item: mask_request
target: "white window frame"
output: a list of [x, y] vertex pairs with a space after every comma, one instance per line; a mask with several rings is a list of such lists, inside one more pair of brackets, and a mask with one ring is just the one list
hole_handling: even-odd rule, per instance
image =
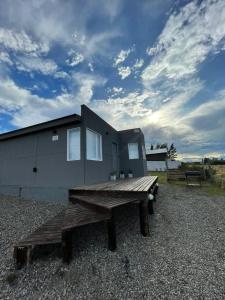
[[[103, 161], [102, 148], [102, 135], [95, 131], [89, 128], [86, 128], [86, 160], [97, 161]], [[96, 158], [92, 157], [88, 157], [87, 144], [88, 146], [87, 140], [88, 136], [87, 138], [87, 132], [89, 131], [95, 134], [100, 137], [100, 158], [94, 157]], [[96, 148], [96, 152], [97, 154], [97, 150]], [[97, 143], [96, 146], [97, 148]]]
[[143, 159], [146, 160], [146, 152], [145, 147], [146, 146], [142, 145], [142, 151]]
[[[73, 128], [67, 129], [67, 161], [77, 161], [81, 159], [81, 132], [80, 127], [75, 127]], [[78, 131], [79, 133], [79, 158], [75, 159], [70, 159], [70, 155], [69, 150], [70, 152], [70, 146], [69, 142], [70, 138], [70, 133], [74, 131]]]
[[[128, 154], [129, 160], [139, 159], [140, 157], [139, 151], [139, 147], [138, 143], [128, 143]], [[130, 156], [130, 145], [135, 145], [133, 144], [137, 145], [137, 147], [138, 153], [137, 151], [138, 157], [133, 158], [131, 157]]]

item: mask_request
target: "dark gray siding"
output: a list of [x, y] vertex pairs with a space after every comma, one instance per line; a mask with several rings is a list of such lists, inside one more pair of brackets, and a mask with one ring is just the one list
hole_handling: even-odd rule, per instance
[[[83, 161], [67, 161], [67, 129], [79, 126], [77, 124], [58, 128], [57, 133], [59, 140], [54, 142], [52, 140], [53, 130], [48, 130], [3, 141], [0, 142], [0, 193], [18, 195], [28, 198], [50, 200], [59, 201], [67, 199], [67, 189], [84, 183], [84, 176]], [[33, 167], [37, 167], [37, 173], [33, 172]]]
[[[109, 180], [110, 173], [116, 170], [118, 174], [122, 169], [126, 174], [130, 168], [136, 176], [143, 176], [146, 172], [146, 162], [142, 156], [142, 145], [144, 145], [144, 137], [141, 131], [133, 130], [117, 131], [88, 108], [84, 105], [81, 106], [81, 118], [77, 115], [66, 117], [66, 122], [64, 126], [61, 118], [58, 122], [53, 121], [54, 128], [46, 128], [45, 131], [43, 125], [38, 125], [41, 131], [29, 132], [29, 128], [26, 129], [26, 134], [22, 135], [23, 131], [19, 131], [2, 136], [0, 140], [0, 193], [19, 196], [27, 198], [57, 202], [67, 202], [68, 194], [67, 196], [68, 189], [78, 185], [94, 183]], [[103, 161], [98, 161], [86, 160], [86, 129], [88, 128], [102, 135], [102, 146]], [[78, 161], [67, 161], [67, 129], [76, 127], [81, 127], [81, 159]], [[139, 146], [139, 159], [135, 160], [129, 160], [128, 155], [128, 143], [137, 142]], [[113, 143], [118, 145], [118, 161], [117, 168], [115, 168], [115, 159], [113, 159]], [[56, 133], [59, 137], [58, 141], [52, 141], [52, 137]], [[33, 167], [37, 167], [37, 173], [33, 172]]]
[[[133, 129], [129, 130], [120, 131], [119, 134], [120, 153], [121, 169], [122, 170], [126, 173], [131, 169], [135, 177], [142, 176], [146, 175], [147, 166], [146, 161], [143, 157], [142, 146], [144, 146], [145, 148], [144, 136], [141, 130], [139, 129]], [[129, 159], [128, 150], [128, 143], [138, 143], [139, 155], [139, 159]]]
[[[113, 171], [112, 146], [112, 142], [119, 144], [118, 132], [87, 107], [82, 105], [81, 109], [82, 127], [82, 139], [83, 149], [87, 149], [86, 148], [86, 127], [102, 135], [102, 149], [103, 161], [98, 161], [86, 160], [86, 150], [83, 151], [82, 153], [85, 164], [85, 183], [87, 184], [99, 182], [109, 180], [110, 173]], [[119, 164], [118, 166], [118, 172], [119, 170]], [[118, 159], [119, 162], [119, 156]]]

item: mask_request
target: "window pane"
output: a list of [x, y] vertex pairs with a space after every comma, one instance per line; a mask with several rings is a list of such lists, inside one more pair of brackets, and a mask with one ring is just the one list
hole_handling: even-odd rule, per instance
[[129, 159], [139, 159], [139, 157], [138, 144], [136, 143], [129, 143], [128, 146]]
[[87, 130], [87, 159], [95, 159], [96, 157], [96, 140], [95, 133], [89, 130]]
[[80, 128], [76, 128], [72, 129], [69, 129], [68, 132], [68, 160], [80, 160]]
[[101, 135], [92, 131], [88, 129], [86, 130], [87, 142], [87, 159], [92, 160], [102, 160], [102, 139]]

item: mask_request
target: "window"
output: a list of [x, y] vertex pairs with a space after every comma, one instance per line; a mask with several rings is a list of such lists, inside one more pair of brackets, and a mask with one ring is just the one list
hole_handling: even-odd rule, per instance
[[129, 143], [128, 145], [128, 149], [129, 159], [139, 159], [138, 143]]
[[142, 145], [142, 151], [143, 159], [146, 160], [146, 152], [145, 147], [146, 146]]
[[87, 129], [86, 132], [86, 141], [87, 155], [87, 159], [90, 160], [102, 161], [102, 136], [99, 134], [89, 129]]
[[79, 128], [75, 128], [69, 129], [67, 131], [67, 161], [80, 160], [80, 128], [78, 127]]

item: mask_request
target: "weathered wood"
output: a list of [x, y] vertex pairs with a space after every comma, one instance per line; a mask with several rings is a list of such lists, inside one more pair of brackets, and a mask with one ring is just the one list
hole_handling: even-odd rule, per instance
[[149, 236], [149, 227], [148, 210], [148, 199], [144, 199], [146, 200], [142, 200], [139, 205], [140, 215], [140, 224], [141, 234], [146, 237], [147, 236]]
[[70, 190], [69, 194], [77, 194], [77, 192], [82, 191], [91, 191], [95, 192], [104, 191], [108, 191], [112, 192], [113, 191], [128, 192], [135, 191], [144, 192], [148, 191], [151, 186], [156, 183], [156, 182], [158, 178], [157, 176], [143, 176], [145, 177], [134, 178], [130, 179], [118, 180], [114, 182], [104, 182], [99, 184], [95, 184], [76, 187]]
[[72, 258], [72, 233], [75, 228], [89, 224], [105, 221], [107, 222], [108, 236], [108, 245], [110, 250], [114, 251], [116, 248], [116, 233], [115, 222], [113, 212], [115, 208], [132, 203], [139, 203], [140, 207], [140, 219], [141, 233], [145, 236], [149, 235], [148, 213], [154, 213], [151, 200], [150, 206], [147, 198], [149, 190], [156, 191], [156, 183], [158, 178], [155, 176], [145, 176], [145, 177], [122, 180], [115, 182], [107, 182], [99, 184], [80, 187], [69, 190], [69, 200], [71, 204], [67, 208], [38, 228], [26, 238], [19, 242], [14, 248], [14, 255], [17, 267], [19, 268], [32, 262], [32, 253], [33, 247], [40, 245], [58, 244], [62, 245], [63, 261], [69, 263]]
[[200, 171], [186, 171], [185, 174], [187, 185], [193, 185], [191, 186], [196, 185], [201, 186], [202, 180], [202, 175]]
[[185, 173], [182, 171], [174, 169], [168, 169], [167, 172], [167, 181], [174, 180], [185, 180]]
[[14, 247], [14, 252], [15, 266], [17, 270], [18, 268], [18, 270], [22, 268], [26, 263], [27, 253], [27, 247]]
[[62, 232], [62, 246], [63, 262], [69, 264], [72, 258], [73, 247], [72, 240], [72, 230], [66, 230]]
[[108, 238], [108, 246], [109, 250], [114, 251], [115, 251], [117, 246], [116, 245], [116, 230], [115, 226], [114, 213], [112, 213], [111, 217], [107, 222]]

